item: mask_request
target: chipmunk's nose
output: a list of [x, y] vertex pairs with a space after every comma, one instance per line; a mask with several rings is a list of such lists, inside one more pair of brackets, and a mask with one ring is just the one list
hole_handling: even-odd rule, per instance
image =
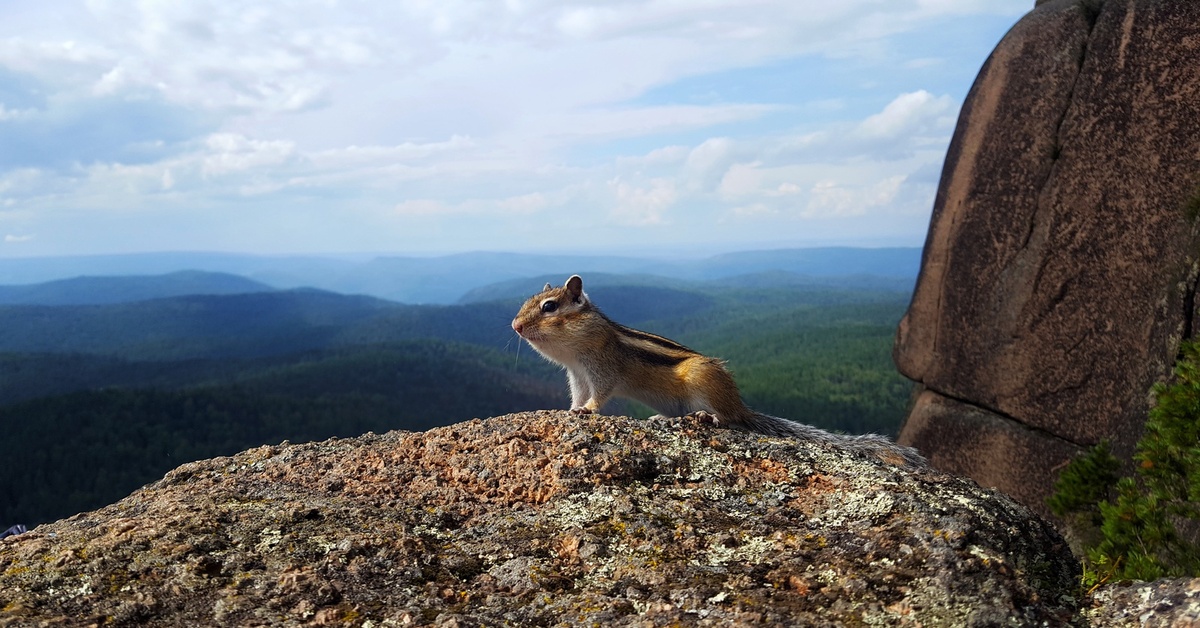
[[516, 319], [514, 319], [511, 324], [512, 328], [516, 333], [521, 334], [522, 328], [523, 330], [523, 325]]

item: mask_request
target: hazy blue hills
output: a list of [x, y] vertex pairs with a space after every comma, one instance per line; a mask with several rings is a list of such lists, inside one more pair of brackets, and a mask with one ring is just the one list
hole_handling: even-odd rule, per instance
[[[500, 347], [517, 341], [509, 325], [520, 303], [542, 285], [538, 280], [522, 280], [479, 291], [492, 300], [453, 305], [409, 305], [368, 297], [313, 290], [292, 290], [222, 295], [195, 295], [110, 304], [65, 306], [19, 305], [0, 306], [0, 352], [41, 354], [50, 353], [94, 354], [140, 360], [182, 360], [266, 356], [346, 346], [394, 342], [427, 338]], [[600, 275], [584, 284], [591, 296], [611, 317], [632, 325], [655, 320], [680, 320], [701, 318], [720, 303], [722, 310], [713, 316], [732, 315], [738, 308], [841, 304], [886, 299], [886, 293], [819, 286], [749, 287], [638, 277], [623, 283], [618, 277]], [[535, 287], [522, 293], [513, 292], [530, 284]], [[891, 299], [899, 300], [902, 293], [892, 293]]]
[[871, 248], [839, 247], [810, 248], [733, 252], [694, 261], [684, 265], [681, 276], [698, 279], [713, 279], [776, 270], [811, 276], [839, 276], [870, 275], [886, 277], [916, 277], [920, 267], [921, 249], [913, 247]]
[[279, 289], [308, 287], [348, 294], [362, 294], [407, 303], [447, 304], [457, 302], [469, 291], [487, 285], [533, 277], [554, 276], [560, 284], [569, 274], [652, 275], [668, 278], [702, 281], [771, 272], [782, 272], [814, 278], [869, 276], [903, 280], [910, 288], [919, 268], [920, 248], [866, 248], [828, 247], [729, 253], [694, 259], [660, 256], [554, 255], [478, 252], [432, 257], [399, 256], [353, 257], [288, 256], [280, 257], [201, 253], [168, 253], [98, 256], [0, 259], [0, 284], [29, 284], [89, 275], [157, 275], [186, 270], [234, 274]]
[[162, 275], [110, 276], [84, 276], [26, 285], [0, 285], [0, 305], [65, 305], [110, 304], [187, 295], [225, 295], [272, 291], [271, 286], [232, 274], [197, 271], [178, 271]]
[[[82, 276], [127, 276], [168, 274], [181, 271], [200, 271], [235, 274], [264, 282], [276, 287], [299, 287], [317, 284], [306, 283], [307, 277], [334, 278], [356, 266], [357, 262], [353, 260], [314, 256], [270, 256], [193, 252], [164, 252], [131, 254], [11, 258], [0, 258], [0, 284], [34, 284]], [[258, 277], [273, 277], [269, 281]]]
[[[735, 293], [740, 290], [788, 291], [792, 293], [788, 298], [795, 298], [798, 293], [820, 294], [824, 304], [839, 299], [855, 299], [866, 293], [889, 292], [911, 294], [914, 278], [871, 275], [820, 276], [804, 275], [786, 271], [767, 271], [755, 273], [702, 280], [679, 279], [647, 274], [626, 275], [603, 273], [582, 274], [586, 291], [593, 296], [598, 288], [603, 294], [608, 288], [619, 287], [623, 289], [642, 288], [669, 290], [679, 295], [704, 293], [719, 290]], [[503, 300], [508, 302], [521, 301], [540, 290], [547, 283], [556, 286], [562, 285], [567, 277], [561, 274], [544, 274], [533, 277], [504, 281], [471, 289], [458, 300], [460, 304]]]
[[356, 297], [316, 291], [299, 290], [233, 295], [195, 295], [107, 305], [56, 306], [0, 306], [0, 351], [30, 353], [88, 353], [147, 359], [187, 359], [228, 356], [243, 357], [306, 350], [327, 346], [346, 329], [396, 305], [368, 297]]

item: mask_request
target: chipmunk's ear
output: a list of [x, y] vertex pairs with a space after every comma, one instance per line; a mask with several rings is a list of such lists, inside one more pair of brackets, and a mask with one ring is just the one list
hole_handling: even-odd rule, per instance
[[573, 301], [579, 301], [583, 293], [582, 281], [581, 277], [577, 275], [572, 275], [563, 286]]
[[551, 284], [548, 281], [543, 288], [543, 292], [551, 290], [552, 288]]

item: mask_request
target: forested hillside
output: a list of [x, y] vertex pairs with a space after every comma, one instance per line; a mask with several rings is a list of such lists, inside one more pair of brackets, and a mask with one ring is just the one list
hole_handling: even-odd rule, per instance
[[122, 496], [184, 462], [234, 453], [256, 444], [316, 440], [397, 429], [420, 430], [471, 418], [564, 405], [560, 385], [550, 383], [551, 370], [531, 360], [519, 365], [499, 352], [469, 345], [427, 341], [304, 354], [274, 365], [246, 363], [220, 376], [208, 369], [196, 372], [220, 382], [188, 386], [109, 388], [39, 398], [0, 408], [0, 514], [0, 521], [43, 521], [94, 508]]
[[[111, 502], [183, 462], [284, 440], [300, 441], [395, 429], [413, 430], [521, 410], [567, 407], [564, 375], [519, 341], [508, 325], [520, 302], [541, 287], [542, 277], [476, 291], [490, 299], [451, 306], [411, 306], [373, 298], [310, 290], [193, 295], [97, 305], [0, 305], [0, 452], [0, 525], [46, 521]], [[786, 273], [704, 282], [652, 277], [595, 277], [587, 285], [590, 296], [615, 320], [679, 340], [698, 350], [727, 359], [749, 404], [763, 411], [833, 429], [894, 433], [903, 414], [910, 388], [891, 366], [890, 349], [895, 326], [907, 303], [908, 292], [883, 288], [841, 288]], [[608, 411], [645, 413], [647, 409], [615, 403]]]

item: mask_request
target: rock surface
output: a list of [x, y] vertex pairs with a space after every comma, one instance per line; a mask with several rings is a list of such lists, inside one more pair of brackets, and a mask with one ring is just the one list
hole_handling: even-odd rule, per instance
[[478, 420], [420, 433], [397, 432], [317, 443], [264, 446], [233, 456], [186, 464], [117, 503], [0, 541], [0, 626], [358, 625], [1007, 625], [1058, 624], [1074, 616], [1077, 565], [1054, 529], [1009, 498], [959, 477], [807, 444], [716, 429], [687, 418], [641, 421], [618, 417], [576, 417], [564, 412], [538, 412]]
[[1151, 582], [1136, 582], [1103, 586], [1092, 595], [1091, 606], [1081, 614], [1096, 628], [1136, 627], [1141, 628], [1169, 628], [1200, 625], [1200, 579], [1162, 579]]
[[[1200, 246], [1195, 216], [1186, 209], [1200, 190], [1200, 3], [1163, 0], [1056, 0], [1040, 4], [1011, 30], [984, 65], [965, 103], [945, 163], [914, 299], [898, 331], [895, 358], [901, 372], [924, 387], [899, 440], [929, 455], [933, 463], [1002, 490], [1041, 512], [1059, 468], [1074, 454], [1106, 438], [1114, 441], [1118, 453], [1130, 454], [1145, 424], [1149, 386], [1168, 375], [1181, 338], [1192, 336]], [[1006, 465], [1016, 455], [1030, 464]], [[956, 439], [969, 433], [964, 447]]]

